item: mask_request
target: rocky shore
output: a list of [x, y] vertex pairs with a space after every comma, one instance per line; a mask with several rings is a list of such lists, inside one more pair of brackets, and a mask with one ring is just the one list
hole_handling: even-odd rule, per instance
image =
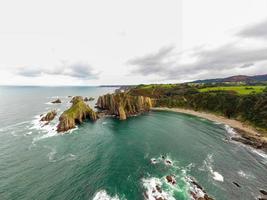
[[99, 109], [103, 110], [107, 113], [105, 114], [113, 115], [117, 116], [120, 120], [125, 120], [129, 117], [138, 114], [149, 111], [152, 107], [152, 101], [149, 97], [139, 96], [134, 96], [125, 92], [123, 93], [117, 93], [104, 95], [99, 97], [96, 105]]
[[67, 131], [76, 127], [76, 124], [80, 124], [81, 123], [87, 118], [88, 118], [93, 121], [97, 120], [98, 117], [96, 112], [93, 111], [84, 101], [83, 97], [79, 96], [75, 96], [77, 97], [73, 97], [71, 101], [72, 105], [70, 108], [63, 112], [59, 119], [59, 123], [57, 127], [57, 131], [59, 132], [63, 132]]
[[231, 137], [231, 139], [253, 147], [259, 149], [263, 149], [261, 150], [267, 151], [267, 137], [266, 137], [261, 134], [251, 126], [245, 125], [241, 122], [233, 119], [228, 119], [222, 116], [219, 116], [211, 113], [201, 112], [196, 111], [187, 109], [179, 108], [155, 107], [157, 108], [152, 108], [152, 110], [159, 111], [169, 111], [176, 112], [193, 115], [199, 117], [207, 119], [216, 122], [228, 125], [234, 129], [239, 135]]

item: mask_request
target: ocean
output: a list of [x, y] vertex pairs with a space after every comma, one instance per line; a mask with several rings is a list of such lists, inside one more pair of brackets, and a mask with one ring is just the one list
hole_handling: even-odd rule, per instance
[[[115, 200], [122, 199], [132, 200], [153, 199], [156, 193], [155, 188], [156, 184], [161, 187], [161, 194], [165, 199], [190, 200], [192, 186], [189, 180], [193, 179], [202, 186], [209, 195], [217, 200], [247, 200], [256, 199], [261, 196], [260, 189], [267, 190], [267, 155], [263, 152], [230, 140], [231, 135], [236, 134], [229, 126], [212, 122], [204, 119], [184, 114], [160, 111], [153, 111], [121, 121], [115, 118], [109, 117], [102, 118], [95, 122], [87, 121], [65, 134], [58, 134], [55, 130], [60, 114], [71, 105], [69, 96], [74, 96], [78, 95], [96, 98], [88, 104], [93, 107], [99, 95], [113, 92], [115, 88], [107, 87], [29, 87], [1, 86], [0, 91], [0, 200], [27, 200], [31, 199], [42, 200], [50, 199], [63, 200]], [[58, 115], [49, 125], [43, 126], [39, 123], [40, 115], [54, 109], [58, 110]], [[169, 175], [175, 178], [177, 184], [169, 184], [165, 178]], [[50, 102], [58, 98], [62, 100], [62, 104], [51, 104]]]

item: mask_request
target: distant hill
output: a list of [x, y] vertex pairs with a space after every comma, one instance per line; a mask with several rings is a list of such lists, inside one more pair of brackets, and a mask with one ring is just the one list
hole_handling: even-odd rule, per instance
[[198, 80], [191, 82], [194, 83], [215, 83], [232, 82], [254, 82], [267, 81], [267, 74], [263, 74], [265, 75], [258, 75], [252, 76], [240, 75], [234, 76], [223, 78], [210, 79]]

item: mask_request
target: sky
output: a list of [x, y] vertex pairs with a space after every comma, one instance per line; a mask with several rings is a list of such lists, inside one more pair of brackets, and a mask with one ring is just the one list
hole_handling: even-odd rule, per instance
[[0, 1], [0, 85], [47, 85], [51, 86], [66, 85], [105, 85], [153, 83], [177, 83], [201, 79], [232, 76], [233, 75], [250, 75], [267, 74], [267, 0], [261, 0], [133, 0], [44, 0], [11, 0], [7, 1]]

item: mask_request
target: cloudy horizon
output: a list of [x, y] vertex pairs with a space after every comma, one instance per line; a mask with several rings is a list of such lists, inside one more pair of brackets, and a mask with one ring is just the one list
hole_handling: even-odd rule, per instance
[[177, 83], [201, 79], [220, 78], [236, 75], [256, 75], [267, 74], [267, 0], [240, 0], [232, 1], [206, 0], [199, 2], [191, 0], [138, 0], [134, 1], [116, 0], [111, 2], [102, 0], [54, 1], [50, 0], [40, 3], [33, 0], [0, 2], [0, 85], [46, 85], [50, 86], [67, 85], [122, 85], [148, 83]]

